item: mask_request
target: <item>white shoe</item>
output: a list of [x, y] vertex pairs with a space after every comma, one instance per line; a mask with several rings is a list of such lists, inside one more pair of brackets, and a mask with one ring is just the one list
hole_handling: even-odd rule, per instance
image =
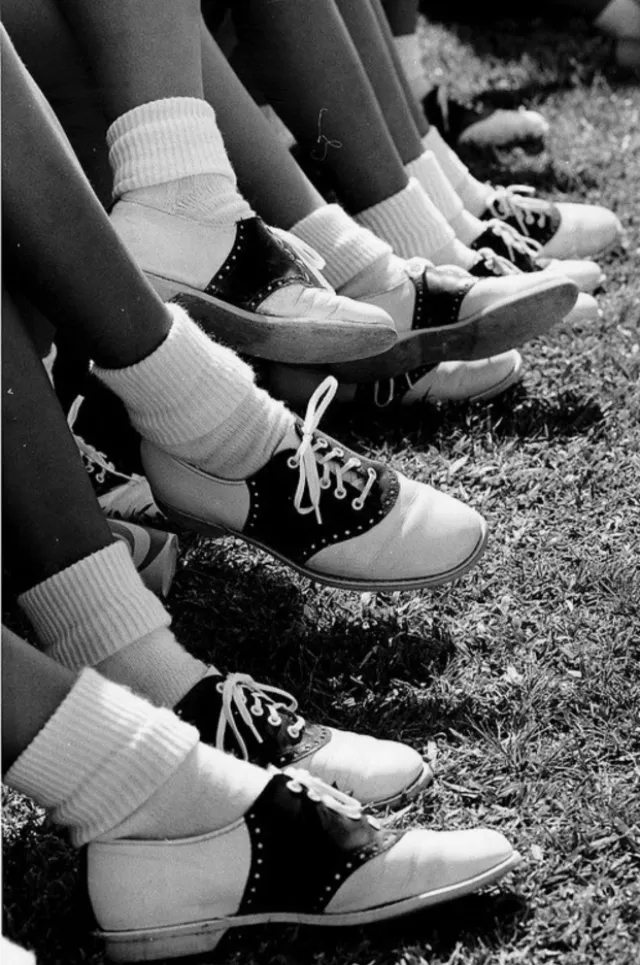
[[322, 383], [310, 399], [304, 423], [299, 420], [264, 467], [246, 480], [224, 480], [178, 459], [144, 440], [141, 451], [146, 474], [158, 506], [168, 517], [193, 530], [215, 536], [234, 535], [262, 548], [308, 577], [330, 585], [357, 590], [395, 590], [434, 586], [458, 577], [478, 562], [487, 538], [486, 523], [477, 512], [457, 500], [357, 454], [317, 430], [318, 423], [337, 389], [336, 380], [331, 378]]
[[478, 121], [465, 128], [458, 138], [458, 144], [482, 147], [492, 146], [497, 147], [525, 142], [531, 140], [541, 140], [548, 134], [549, 124], [539, 112], [520, 107], [516, 110], [510, 109], [497, 109]]
[[469, 362], [457, 361], [441, 363], [435, 366], [427, 366], [390, 379], [358, 387], [357, 401], [361, 404], [371, 404], [381, 410], [395, 405], [409, 406], [423, 402], [448, 402], [488, 400], [497, 397], [521, 379], [522, 359], [516, 349], [491, 358]]
[[[488, 221], [486, 229], [470, 246], [486, 259], [487, 252], [491, 253], [506, 261], [519, 270], [526, 273], [544, 271], [567, 277], [575, 284], [581, 292], [591, 294], [602, 285], [606, 277], [597, 263], [586, 259], [564, 259], [560, 260], [542, 256], [543, 246], [532, 238], [522, 235], [510, 225], [496, 219]], [[478, 277], [485, 277], [492, 272], [485, 272], [486, 265], [480, 263], [472, 269], [471, 273]]]
[[498, 355], [545, 333], [571, 310], [578, 296], [577, 287], [566, 277], [541, 271], [528, 274], [518, 271], [496, 273], [487, 270], [482, 277], [446, 266], [434, 267], [423, 259], [415, 258], [405, 262], [404, 278], [392, 287], [363, 296], [367, 302], [382, 308], [393, 318], [401, 334], [393, 347], [381, 355], [355, 362], [332, 364], [329, 370], [343, 381], [355, 383], [380, 381], [436, 362], [484, 359]]
[[383, 311], [337, 295], [318, 272], [323, 260], [312, 248], [285, 232], [267, 228], [258, 217], [241, 221], [231, 229], [187, 219], [126, 198], [117, 202], [110, 215], [112, 223], [127, 249], [164, 301], [176, 300], [183, 305], [208, 333], [239, 351], [264, 359], [311, 364], [361, 358], [383, 351], [396, 341], [394, 325]]
[[413, 749], [401, 743], [334, 729], [307, 721], [297, 713], [297, 701], [285, 690], [257, 682], [245, 674], [233, 673], [228, 675], [210, 674], [193, 687], [173, 710], [179, 717], [197, 728], [204, 742], [263, 767], [302, 767], [314, 776], [359, 800], [362, 804], [380, 807], [396, 807], [414, 798], [433, 781], [433, 766]]
[[120, 840], [90, 843], [86, 856], [89, 895], [109, 959], [116, 962], [150, 961], [211, 952], [229, 929], [274, 923], [291, 923], [325, 927], [348, 927], [393, 919], [468, 894], [499, 880], [519, 863], [520, 857], [501, 833], [484, 828], [448, 832], [383, 829], [374, 818], [364, 816], [358, 803], [303, 772], [292, 770], [274, 776], [245, 816], [221, 830], [188, 838], [168, 840]]
[[616, 215], [602, 206], [561, 202], [557, 204], [535, 197], [535, 189], [522, 185], [512, 185], [508, 187], [496, 188], [488, 201], [484, 219], [496, 218], [508, 224], [521, 234], [540, 243], [542, 257], [566, 259], [594, 257], [604, 253], [620, 242], [622, 235], [622, 226]]

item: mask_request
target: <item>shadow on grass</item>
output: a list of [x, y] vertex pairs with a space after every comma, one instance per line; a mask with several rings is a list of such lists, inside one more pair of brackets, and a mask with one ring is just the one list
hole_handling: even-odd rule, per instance
[[457, 437], [462, 433], [469, 434], [480, 429], [502, 440], [514, 438], [526, 439], [543, 438], [551, 440], [569, 438], [595, 432], [606, 427], [606, 415], [598, 401], [593, 398], [587, 398], [571, 388], [551, 397], [530, 393], [520, 384], [490, 403], [454, 403], [438, 407], [426, 403], [407, 409], [400, 408], [381, 414], [355, 410], [340, 426], [340, 438], [355, 448], [364, 446], [378, 447], [382, 439], [396, 452], [410, 447], [418, 451], [431, 445], [439, 448], [450, 437]]
[[264, 928], [254, 932], [227, 936], [220, 950], [234, 963], [256, 961], [279, 965], [293, 961], [300, 962], [321, 961], [325, 965], [347, 961], [366, 962], [375, 965], [397, 960], [409, 951], [446, 960], [460, 948], [471, 954], [477, 949], [490, 947], [497, 949], [516, 938], [530, 914], [529, 906], [515, 893], [506, 891], [471, 896], [397, 920], [383, 922], [356, 929], [278, 927], [277, 934]]

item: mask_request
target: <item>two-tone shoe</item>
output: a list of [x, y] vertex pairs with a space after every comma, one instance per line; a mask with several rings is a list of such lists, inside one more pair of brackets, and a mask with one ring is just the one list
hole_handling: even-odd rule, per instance
[[[542, 253], [542, 245], [533, 239], [522, 235], [511, 226], [495, 218], [488, 222], [484, 232], [469, 246], [480, 254], [490, 251], [509, 262], [519, 270], [527, 273], [541, 271], [564, 275], [576, 284], [581, 292], [591, 294], [604, 283], [606, 277], [598, 264], [590, 259], [560, 259], [544, 257]], [[471, 269], [470, 273], [478, 277], [487, 277], [487, 273], [483, 271], [482, 260]]]
[[382, 410], [410, 406], [425, 402], [438, 403], [487, 401], [497, 397], [519, 381], [522, 373], [522, 358], [516, 349], [491, 358], [469, 362], [455, 361], [426, 366], [389, 379], [358, 386], [355, 398], [356, 404], [373, 407]]
[[382, 827], [375, 819], [364, 814], [359, 803], [298, 769], [275, 774], [245, 815], [222, 829], [184, 839], [95, 841], [87, 847], [87, 891], [109, 960], [117, 962], [150, 961], [210, 953], [230, 929], [277, 923], [330, 927], [358, 926], [397, 918], [474, 892], [496, 882], [519, 864], [520, 857], [505, 837], [497, 831], [481, 828], [455, 831], [399, 830]]
[[394, 320], [399, 317], [412, 319], [409, 329], [398, 324], [400, 335], [395, 345], [384, 354], [356, 362], [331, 365], [329, 370], [342, 381], [354, 383], [381, 380], [405, 373], [430, 363], [484, 359], [503, 353], [545, 333], [568, 314], [578, 298], [578, 289], [569, 279], [544, 272], [528, 274], [515, 272], [509, 275], [477, 278], [459, 268], [434, 266], [422, 259], [416, 258], [405, 262], [403, 278], [393, 287], [365, 296], [368, 302], [383, 308]]
[[536, 197], [534, 188], [524, 185], [494, 188], [481, 216], [482, 220], [498, 219], [511, 226], [522, 235], [540, 243], [542, 257], [563, 259], [596, 257], [606, 252], [619, 243], [622, 237], [622, 226], [616, 215], [602, 206], [564, 202], [556, 203]]
[[390, 347], [397, 338], [393, 324], [383, 310], [338, 296], [319, 273], [323, 262], [315, 251], [295, 237], [268, 227], [257, 217], [240, 221], [229, 229], [181, 217], [126, 198], [117, 202], [111, 213], [111, 222], [130, 253], [163, 300], [179, 302], [210, 335], [239, 351], [260, 358], [290, 362], [320, 363], [362, 358]]
[[504, 97], [510, 92], [492, 91], [466, 99], [452, 95], [445, 86], [436, 86], [422, 99], [422, 106], [426, 119], [437, 128], [444, 139], [451, 147], [468, 146], [483, 148], [522, 144], [543, 140], [549, 131], [549, 124], [539, 112], [513, 105], [513, 98]]
[[423, 483], [409, 479], [382, 464], [359, 455], [318, 430], [318, 424], [335, 393], [336, 379], [327, 378], [310, 398], [304, 421], [298, 419], [268, 462], [249, 479], [225, 480], [175, 457], [145, 440], [141, 448], [142, 462], [156, 502], [165, 515], [188, 528], [212, 536], [233, 535], [261, 548], [311, 579], [341, 588], [357, 590], [405, 590], [438, 585], [462, 575], [478, 561], [487, 539], [486, 523], [477, 512], [455, 499]]
[[211, 674], [195, 685], [173, 710], [177, 715], [197, 728], [204, 742], [263, 767], [301, 767], [317, 778], [345, 793], [357, 798], [363, 805], [379, 807], [397, 807], [412, 799], [433, 781], [433, 766], [413, 749], [397, 741], [382, 740], [309, 722], [299, 715], [297, 700], [286, 691], [257, 681], [245, 674], [232, 673], [227, 675]]

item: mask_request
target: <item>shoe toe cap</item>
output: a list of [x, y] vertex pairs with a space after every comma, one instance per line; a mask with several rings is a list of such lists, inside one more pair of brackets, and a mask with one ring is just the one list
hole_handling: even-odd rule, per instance
[[361, 867], [343, 884], [327, 907], [327, 911], [336, 913], [374, 907], [421, 896], [425, 899], [425, 904], [472, 892], [500, 876], [509, 869], [508, 861], [514, 856], [514, 850], [508, 840], [500, 833], [490, 829], [479, 828], [459, 831], [439, 832], [418, 829], [407, 832], [394, 847]]
[[566, 276], [577, 285], [581, 292], [590, 294], [604, 282], [605, 278], [601, 268], [596, 262], [585, 259], [565, 259], [550, 261], [544, 268], [545, 272], [553, 274], [560, 274]]
[[490, 358], [472, 361], [459, 361], [442, 363], [422, 378], [407, 392], [402, 401], [402, 405], [410, 405], [426, 399], [443, 402], [458, 401], [470, 401], [493, 397], [503, 391], [518, 379], [523, 360], [515, 349]]
[[561, 217], [560, 227], [543, 249], [543, 254], [548, 257], [565, 258], [578, 258], [592, 256], [604, 251], [616, 244], [622, 234], [622, 226], [616, 215], [611, 211], [601, 206], [570, 203], [559, 203], [558, 207]]
[[391, 802], [413, 787], [425, 771], [425, 762], [418, 752], [406, 745], [395, 741], [381, 740], [370, 736], [332, 729], [332, 739], [310, 758], [298, 764], [317, 777], [359, 800], [362, 804], [379, 805]]

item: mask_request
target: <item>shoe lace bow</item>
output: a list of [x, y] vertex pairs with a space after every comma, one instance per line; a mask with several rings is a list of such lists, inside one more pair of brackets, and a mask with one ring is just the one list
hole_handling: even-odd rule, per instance
[[283, 719], [282, 713], [294, 715], [295, 721], [287, 726], [287, 732], [292, 740], [298, 740], [307, 722], [296, 712], [298, 705], [294, 697], [286, 691], [276, 687], [256, 682], [250, 675], [239, 673], [231, 673], [217, 684], [217, 690], [221, 695], [222, 701], [216, 736], [216, 748], [223, 750], [227, 727], [231, 730], [238, 744], [241, 753], [245, 760], [249, 759], [248, 748], [235, 718], [234, 710], [258, 743], [263, 744], [264, 740], [256, 725], [256, 719], [262, 719], [275, 728], [281, 726]]
[[324, 259], [317, 250], [300, 238], [283, 229], [275, 227], [270, 227], [270, 231], [292, 248], [297, 257], [301, 260], [317, 280], [319, 287], [334, 291], [321, 273], [327, 264]]
[[[332, 486], [332, 476], [336, 478], [335, 497], [340, 500], [348, 496], [344, 481], [350, 472], [352, 482], [354, 473], [362, 469], [362, 460], [352, 455], [344, 461], [345, 450], [323, 438], [314, 439], [317, 427], [336, 392], [338, 384], [334, 377], [329, 376], [319, 385], [310, 398], [303, 423], [301, 442], [294, 455], [288, 458], [288, 468], [300, 470], [293, 506], [302, 516], [314, 512], [318, 523], [322, 523], [320, 508], [321, 493]], [[375, 470], [370, 466], [367, 470], [367, 480], [359, 495], [352, 500], [352, 507], [357, 511], [361, 510], [377, 478]], [[307, 494], [309, 505], [302, 505]]]
[[530, 237], [525, 233], [521, 233], [511, 225], [496, 219], [492, 219], [489, 223], [493, 231], [505, 244], [508, 250], [510, 259], [513, 260], [516, 255], [524, 255], [534, 260], [540, 255], [543, 247], [541, 243]]
[[548, 215], [548, 202], [534, 197], [535, 189], [527, 185], [514, 184], [509, 186], [496, 188], [488, 206], [498, 218], [512, 217], [517, 222], [520, 232], [528, 237], [530, 226], [537, 224], [541, 228], [545, 226]]

